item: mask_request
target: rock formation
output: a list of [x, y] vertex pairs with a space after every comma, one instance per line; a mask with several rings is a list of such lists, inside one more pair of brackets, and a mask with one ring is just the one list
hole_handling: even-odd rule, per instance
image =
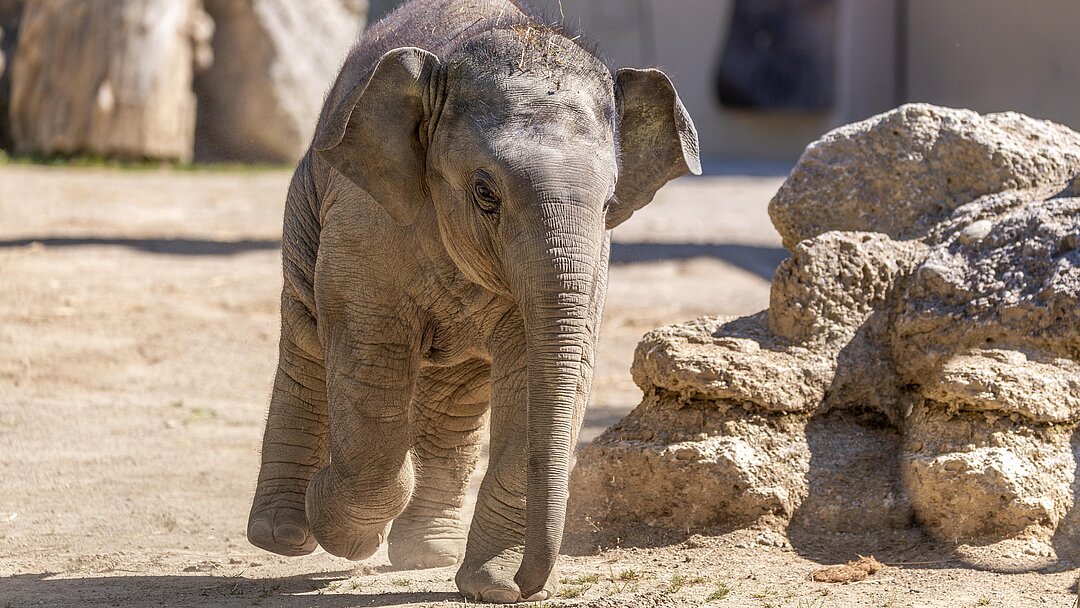
[[572, 516], [610, 527], [645, 523], [676, 529], [695, 527], [797, 526], [816, 532], [862, 533], [920, 527], [935, 538], [964, 547], [980, 547], [1006, 560], [1080, 558], [1080, 509], [1077, 472], [1080, 450], [1080, 135], [1061, 126], [1012, 113], [986, 115], [925, 105], [910, 105], [833, 131], [810, 145], [770, 205], [770, 214], [791, 255], [775, 272], [768, 311], [738, 320], [707, 318], [652, 331], [638, 345], [632, 375], [645, 394], [640, 406], [581, 452], [572, 479]]
[[365, 24], [367, 0], [64, 0], [1, 0], [0, 13], [0, 147], [11, 147], [19, 154], [97, 155], [123, 159], [218, 160], [290, 163], [297, 161], [310, 140], [324, 97], [343, 60]]
[[364, 0], [203, 0], [216, 25], [213, 45], [215, 60], [213, 66], [198, 76], [194, 84], [199, 104], [196, 148], [199, 158], [295, 163], [309, 144], [323, 100], [348, 51], [364, 27], [367, 5]]
[[16, 153], [89, 154], [126, 158], [191, 159], [196, 102], [191, 85], [196, 65], [208, 62], [206, 42], [213, 27], [198, 0], [112, 0], [108, 2], [87, 2], [83, 0], [42, 0], [27, 3], [21, 14], [18, 45], [14, 57], [9, 58], [11, 72], [10, 125]]

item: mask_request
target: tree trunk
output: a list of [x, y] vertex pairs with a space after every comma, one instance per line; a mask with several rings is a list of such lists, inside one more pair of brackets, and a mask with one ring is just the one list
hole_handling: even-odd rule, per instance
[[202, 0], [40, 0], [28, 3], [22, 15], [18, 47], [11, 61], [10, 120], [15, 150], [19, 153], [65, 154], [89, 154], [132, 159], [153, 158], [189, 161], [193, 154], [196, 101], [191, 85], [196, 64], [208, 65], [210, 61], [208, 41], [214, 26], [202, 8]]
[[24, 0], [0, 0], [0, 148], [9, 149], [11, 145], [8, 109], [10, 94], [10, 73], [11, 61], [18, 39], [19, 23], [25, 2]]

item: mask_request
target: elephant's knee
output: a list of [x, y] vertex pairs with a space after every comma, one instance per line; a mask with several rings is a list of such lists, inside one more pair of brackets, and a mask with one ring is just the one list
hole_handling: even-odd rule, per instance
[[372, 484], [363, 480], [341, 476], [332, 465], [323, 468], [310, 480], [305, 499], [305, 510], [312, 534], [323, 548], [332, 554], [354, 560], [365, 559], [374, 553], [386, 538], [389, 523], [403, 511], [408, 503], [413, 485], [414, 474], [411, 459], [407, 458], [396, 480], [385, 484]]

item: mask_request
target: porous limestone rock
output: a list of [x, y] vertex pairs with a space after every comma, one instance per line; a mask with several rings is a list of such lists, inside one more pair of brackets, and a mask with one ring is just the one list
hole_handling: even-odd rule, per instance
[[792, 344], [769, 333], [763, 314], [724, 323], [708, 318], [651, 332], [639, 343], [632, 372], [635, 382], [642, 387], [659, 387], [680, 395], [684, 399], [710, 400], [732, 404], [742, 404], [751, 409], [767, 412], [788, 413], [809, 411], [822, 399], [834, 367], [833, 362], [798, 344]]
[[632, 372], [645, 397], [637, 409], [581, 451], [572, 478], [571, 519], [614, 528], [641, 522], [679, 530], [693, 527], [798, 526], [803, 530], [855, 533], [921, 528], [937, 539], [986, 552], [996, 546], [1007, 560], [1080, 558], [1080, 506], [1077, 501], [1080, 428], [1080, 133], [1013, 113], [986, 115], [925, 105], [910, 105], [831, 132], [810, 146], [770, 205], [771, 216], [792, 255], [775, 272], [769, 310], [743, 319], [701, 319], [649, 332], [638, 346]]
[[204, 0], [207, 10], [214, 19], [216, 30], [213, 38], [214, 64], [196, 78], [195, 87], [199, 102], [196, 148], [199, 158], [268, 162], [296, 162], [309, 144], [324, 97], [349, 50], [365, 26], [367, 0]]
[[918, 238], [949, 217], [957, 207], [993, 193], [1059, 185], [1073, 176], [1080, 161], [1080, 135], [1063, 126], [1011, 112], [981, 116], [971, 111], [942, 108], [923, 104], [909, 104], [885, 114], [835, 129], [808, 147], [770, 205], [769, 214], [789, 251], [800, 241], [831, 230], [881, 232], [898, 239]]
[[903, 482], [920, 522], [934, 535], [945, 540], [999, 541], [1016, 536], [1029, 536], [1039, 539], [1047, 539], [1072, 507], [1076, 462], [1070, 442], [1076, 425], [1037, 425], [986, 412], [951, 412], [940, 403], [925, 401], [915, 407], [907, 422], [900, 467]]
[[[719, 526], [749, 526], [763, 517], [792, 516], [804, 491], [801, 480], [805, 477], [809, 463], [804, 416], [766, 417], [736, 406], [726, 410], [704, 407], [692, 402], [674, 409], [661, 394], [648, 395], [636, 410], [615, 427], [618, 435], [604, 445], [604, 456], [588, 467], [579, 466], [575, 473], [575, 486], [591, 488], [588, 495], [594, 502], [586, 515], [592, 520], [627, 518], [651, 525], [679, 529]], [[783, 429], [773, 428], [773, 423], [784, 425]]]

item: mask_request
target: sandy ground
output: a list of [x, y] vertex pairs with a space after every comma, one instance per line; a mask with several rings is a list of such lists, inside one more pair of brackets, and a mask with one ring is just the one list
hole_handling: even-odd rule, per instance
[[[453, 568], [394, 573], [382, 553], [359, 565], [322, 553], [287, 560], [249, 546], [243, 531], [258, 464], [258, 445], [276, 357], [280, 219], [288, 172], [198, 172], [87, 170], [0, 166], [0, 606], [448, 606], [463, 603], [452, 582]], [[658, 534], [643, 529], [637, 538], [571, 538], [576, 554], [562, 559], [563, 596], [544, 605], [817, 607], [836, 606], [1074, 606], [1076, 573], [1063, 565], [1041, 572], [998, 573], [961, 563], [919, 538], [792, 540], [756, 531]], [[676, 182], [661, 191], [657, 201], [616, 232], [609, 295], [593, 400], [583, 440], [588, 440], [635, 406], [640, 397], [627, 372], [637, 339], [650, 328], [704, 314], [748, 314], [767, 306], [769, 275], [785, 254], [765, 215], [766, 204], [782, 178], [719, 175]], [[812, 582], [809, 574], [824, 563], [839, 563], [871, 551], [892, 566], [860, 583], [841, 585]]]

